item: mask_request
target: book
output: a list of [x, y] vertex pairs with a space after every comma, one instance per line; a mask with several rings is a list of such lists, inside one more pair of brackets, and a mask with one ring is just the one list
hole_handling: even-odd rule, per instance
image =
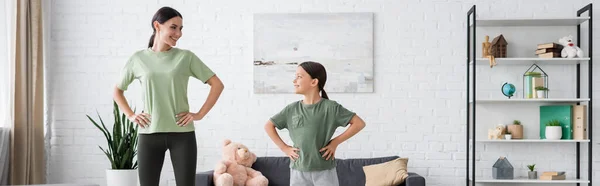
[[552, 48], [561, 49], [561, 51], [564, 46], [563, 46], [560, 44], [552, 42], [548, 43], [544, 43], [540, 44], [537, 45], [537, 49], [543, 49]]
[[563, 50], [562, 49], [556, 48], [543, 48], [541, 49], [537, 49], [535, 52], [535, 54], [541, 54], [554, 52], [555, 53], [559, 53]]
[[539, 58], [550, 58], [561, 57], [561, 53], [559, 52], [549, 52], [545, 53], [537, 54]]
[[537, 94], [537, 90], [535, 88], [539, 86], [544, 86], [544, 81], [542, 77], [532, 77], [531, 80], [530, 84], [531, 86], [532, 98], [538, 98]]
[[586, 112], [587, 110], [587, 106], [585, 105], [573, 105], [573, 139], [578, 140], [582, 140], [587, 139], [587, 132], [588, 134], [587, 127], [587, 116]]
[[566, 175], [565, 172], [543, 172], [541, 176], [540, 175], [540, 180], [564, 180], [566, 179]]

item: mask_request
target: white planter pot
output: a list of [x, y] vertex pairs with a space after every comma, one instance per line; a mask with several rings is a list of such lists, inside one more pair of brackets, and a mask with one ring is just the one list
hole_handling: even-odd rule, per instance
[[110, 169], [106, 170], [106, 175], [107, 185], [112, 186], [137, 186], [139, 185], [138, 174], [138, 170], [136, 169]]
[[510, 134], [506, 134], [505, 137], [506, 140], [511, 140], [512, 139], [512, 135]]
[[553, 140], [560, 140], [562, 137], [562, 127], [560, 126], [546, 126], [545, 133], [545, 135], [546, 139]]
[[537, 98], [547, 98], [546, 95], [546, 91], [542, 90], [537, 90]]

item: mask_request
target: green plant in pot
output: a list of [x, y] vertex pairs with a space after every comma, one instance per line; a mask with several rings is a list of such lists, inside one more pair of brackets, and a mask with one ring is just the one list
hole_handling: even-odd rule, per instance
[[112, 131], [107, 128], [102, 118], [98, 114], [98, 121], [94, 120], [88, 115], [86, 115], [93, 125], [101, 131], [106, 139], [107, 145], [106, 149], [99, 145], [99, 147], [106, 156], [110, 163], [111, 167], [106, 172], [107, 185], [119, 186], [132, 185], [138, 185], [137, 168], [138, 164], [136, 159], [137, 153], [138, 133], [138, 126], [129, 120], [124, 113], [121, 112], [117, 104], [113, 101], [113, 119]]
[[537, 179], [537, 171], [535, 171], [535, 165], [537, 164], [530, 164], [532, 165], [527, 165], [528, 169], [529, 169], [528, 174], [528, 179]]
[[512, 135], [512, 139], [523, 139], [523, 127], [520, 120], [514, 120], [512, 124], [507, 126], [507, 131]]
[[545, 134], [546, 139], [553, 140], [560, 140], [562, 137], [562, 128], [559, 120], [553, 119], [546, 123]]
[[536, 87], [535, 87], [537, 98], [547, 98], [547, 91], [549, 91], [548, 88], [547, 88], [543, 86], [538, 86]]
[[511, 140], [512, 139], [512, 135], [511, 132], [507, 131], [505, 134], [505, 139], [507, 140]]

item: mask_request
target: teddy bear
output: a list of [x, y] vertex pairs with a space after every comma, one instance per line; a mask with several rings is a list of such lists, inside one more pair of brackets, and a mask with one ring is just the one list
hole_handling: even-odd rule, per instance
[[499, 124], [493, 129], [488, 129], [488, 139], [501, 139], [505, 132], [505, 126], [501, 124]]
[[213, 174], [213, 180], [216, 186], [268, 186], [268, 180], [262, 173], [251, 168], [252, 165], [257, 159], [256, 155], [252, 152], [244, 145], [240, 143], [235, 143], [228, 139], [223, 140], [222, 155], [222, 160], [216, 164]]
[[572, 41], [572, 35], [568, 35], [559, 39], [559, 42], [562, 46], [563, 44], [563, 49], [561, 51], [561, 57], [566, 58], [572, 58], [579, 57], [583, 57], [583, 52], [579, 47], [574, 45]]

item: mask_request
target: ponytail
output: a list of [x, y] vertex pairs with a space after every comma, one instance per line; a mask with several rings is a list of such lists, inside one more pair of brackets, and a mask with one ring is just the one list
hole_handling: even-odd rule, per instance
[[152, 19], [150, 23], [150, 25], [153, 31], [148, 44], [148, 48], [153, 47], [156, 33], [156, 29], [154, 25], [156, 21], [160, 24], [164, 24], [167, 21], [174, 17], [179, 17], [183, 18], [181, 14], [176, 10], [170, 7], [166, 6], [164, 6], [157, 10]]
[[321, 89], [321, 97], [327, 99], [329, 99], [327, 94], [325, 90], [323, 89]]
[[151, 36], [149, 41], [148, 48], [153, 47], [155, 35], [155, 31]]

